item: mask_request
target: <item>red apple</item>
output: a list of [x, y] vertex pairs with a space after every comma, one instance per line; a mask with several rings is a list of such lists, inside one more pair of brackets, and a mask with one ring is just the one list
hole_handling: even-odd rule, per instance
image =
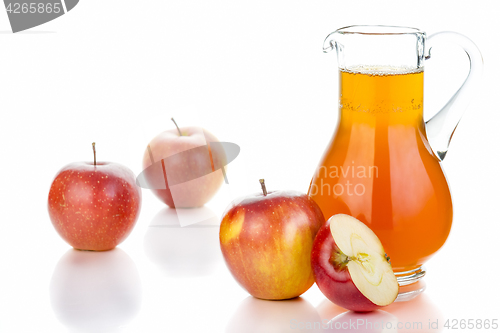
[[267, 193], [262, 179], [263, 193], [251, 195], [240, 201], [233, 202], [224, 213], [220, 228], [220, 244], [223, 256], [230, 271], [239, 284], [253, 296], [261, 299], [278, 300], [294, 298], [308, 290], [314, 282], [310, 258], [314, 238], [319, 229], [325, 222], [323, 215], [318, 205], [307, 195], [294, 191], [274, 191]]
[[[210, 149], [210, 143], [220, 142], [215, 136], [203, 128], [197, 127], [184, 127], [162, 132], [151, 141], [144, 153], [143, 162], [143, 169], [149, 171], [144, 173], [146, 184], [160, 200], [172, 208], [186, 208], [202, 206], [212, 198], [221, 186], [224, 178], [223, 171], [216, 170], [215, 166], [224, 166], [228, 163], [223, 149]], [[167, 172], [163, 162], [168, 157]], [[168, 177], [168, 185], [165, 184]], [[186, 179], [190, 181], [181, 182]]]
[[126, 167], [116, 163], [106, 162], [96, 163], [94, 158], [94, 162], [78, 162], [67, 165], [58, 172], [52, 183], [48, 198], [48, 209], [50, 218], [56, 230], [64, 240], [76, 249], [83, 250], [101, 251], [113, 249], [129, 235], [138, 219], [141, 203], [141, 190], [135, 183], [135, 177], [132, 171]]
[[316, 282], [319, 288], [328, 299], [334, 303], [347, 309], [360, 312], [372, 311], [392, 303], [398, 295], [399, 287], [388, 258], [380, 241], [373, 231], [360, 221], [348, 215], [340, 214], [331, 217], [318, 233], [315, 239], [311, 257], [311, 262]]

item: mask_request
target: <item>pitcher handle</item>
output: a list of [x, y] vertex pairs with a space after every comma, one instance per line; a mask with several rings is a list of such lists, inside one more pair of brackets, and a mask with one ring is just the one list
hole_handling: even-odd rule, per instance
[[433, 46], [451, 42], [459, 46], [464, 50], [468, 57], [470, 65], [468, 76], [459, 89], [439, 112], [426, 122], [426, 132], [432, 149], [441, 162], [445, 158], [453, 134], [461, 118], [472, 99], [474, 91], [478, 87], [483, 68], [483, 61], [481, 53], [475, 44], [468, 38], [456, 32], [439, 32], [428, 37], [426, 42], [428, 50], [426, 60], [430, 58]]

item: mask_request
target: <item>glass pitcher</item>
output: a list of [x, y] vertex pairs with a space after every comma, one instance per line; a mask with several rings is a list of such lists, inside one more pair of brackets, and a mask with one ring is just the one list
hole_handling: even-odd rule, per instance
[[[326, 219], [335, 214], [348, 214], [355, 217], [367, 225], [377, 234], [390, 258], [395, 273], [401, 286], [416, 282], [426, 273], [422, 265], [445, 243], [451, 228], [453, 213], [450, 191], [440, 163], [446, 155], [450, 140], [470, 99], [472, 91], [482, 73], [482, 57], [474, 43], [464, 36], [454, 32], [441, 32], [427, 38], [425, 32], [413, 28], [385, 26], [348, 26], [332, 33], [325, 39], [324, 52], [336, 51], [339, 68], [339, 119], [337, 128], [313, 176], [308, 193], [320, 206]], [[455, 43], [462, 47], [470, 59], [470, 69], [467, 79], [442, 110], [425, 123], [423, 117], [424, 62], [430, 60], [432, 47], [447, 42]]]

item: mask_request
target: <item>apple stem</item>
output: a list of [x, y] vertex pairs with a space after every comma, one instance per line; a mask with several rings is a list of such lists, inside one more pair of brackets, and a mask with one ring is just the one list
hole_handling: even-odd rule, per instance
[[171, 119], [174, 123], [178, 131], [180, 137], [181, 135], [182, 137], [182, 134], [177, 124], [174, 119], [175, 118], [171, 118]]
[[264, 181], [264, 179], [260, 179], [259, 181], [261, 185], [264, 196], [267, 196], [267, 192], [266, 187]]
[[351, 258], [343, 253], [339, 250], [338, 251], [334, 251], [331, 256], [330, 261], [332, 263], [339, 263], [341, 268], [343, 269], [347, 266], [348, 262], [352, 260]]
[[95, 146], [95, 142], [92, 143], [94, 158], [94, 166], [96, 166], [96, 153]]

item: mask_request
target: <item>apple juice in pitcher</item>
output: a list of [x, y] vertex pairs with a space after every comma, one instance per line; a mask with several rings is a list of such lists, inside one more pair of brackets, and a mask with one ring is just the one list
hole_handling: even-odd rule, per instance
[[[423, 116], [424, 60], [431, 57], [424, 55], [426, 38], [425, 33], [413, 28], [374, 26], [354, 26], [340, 29], [328, 36], [325, 42], [325, 52], [336, 50], [339, 67], [339, 118], [336, 131], [312, 177], [308, 193], [319, 205], [326, 219], [338, 213], [351, 215], [369, 226], [379, 238], [389, 256], [400, 285], [416, 282], [426, 273], [421, 266], [445, 243], [451, 228], [453, 213], [450, 191], [440, 163], [447, 151], [449, 142], [465, 107], [457, 108], [458, 92], [445, 107], [426, 123]], [[480, 53], [466, 37], [453, 33], [441, 33], [430, 37], [441, 43], [442, 37], [451, 39], [462, 46], [469, 55], [471, 63], [471, 72], [480, 70]], [[467, 98], [467, 86], [474, 77], [471, 73], [459, 93]], [[429, 143], [429, 131], [434, 141]]]
[[328, 148], [314, 176], [309, 193], [320, 206], [327, 217], [340, 213], [352, 215], [362, 221], [375, 232], [390, 255], [393, 269], [406, 271], [415, 269], [443, 245], [450, 231], [452, 220], [452, 203], [447, 183], [438, 160], [428, 148], [423, 117], [423, 71], [409, 71], [402, 68], [358, 68], [347, 71], [340, 71], [340, 120], [335, 139]]

